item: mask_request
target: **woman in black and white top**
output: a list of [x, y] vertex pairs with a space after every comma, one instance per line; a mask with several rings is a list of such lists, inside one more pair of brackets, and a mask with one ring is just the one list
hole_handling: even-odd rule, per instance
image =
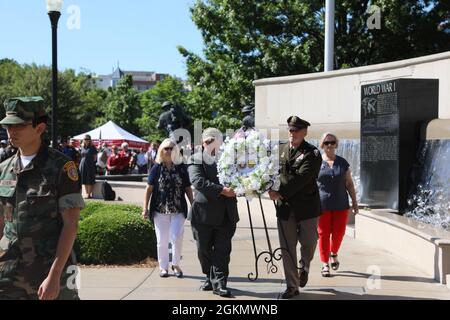
[[[184, 229], [184, 225], [187, 214], [187, 203], [185, 197], [186, 194], [191, 204], [193, 200], [193, 195], [189, 178], [186, 167], [181, 161], [180, 151], [174, 142], [170, 139], [166, 139], [161, 144], [158, 150], [156, 161], [150, 172], [143, 205], [143, 217], [153, 219], [157, 238], [157, 244], [158, 260], [160, 268], [160, 277], [168, 277], [169, 256], [168, 247], [169, 240], [172, 245], [172, 270], [177, 277], [181, 278], [183, 273], [180, 267], [180, 262]], [[148, 205], [150, 200], [150, 208]]]

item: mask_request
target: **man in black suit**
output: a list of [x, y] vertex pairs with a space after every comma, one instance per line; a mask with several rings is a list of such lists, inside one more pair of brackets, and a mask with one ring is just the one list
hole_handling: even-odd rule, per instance
[[[317, 231], [318, 219], [321, 213], [319, 192], [316, 180], [318, 176], [322, 162], [322, 158], [319, 150], [304, 140], [307, 134], [308, 122], [295, 116], [290, 116], [287, 121], [289, 128], [289, 142], [280, 148], [280, 166], [281, 172], [280, 176], [281, 184], [279, 191], [269, 191], [270, 198], [277, 201], [276, 204], [280, 244], [284, 249], [282, 255], [287, 287], [282, 296], [283, 299], [289, 299], [299, 294], [298, 287], [303, 287], [307, 284], [310, 264], [313, 258], [317, 243], [318, 235]], [[299, 241], [301, 248], [300, 271], [297, 266], [297, 245]]]
[[220, 184], [217, 175], [217, 165], [216, 160], [218, 151], [222, 141], [222, 134], [217, 129], [209, 128], [203, 132], [202, 138], [203, 152], [199, 152], [193, 155], [189, 162], [188, 171], [192, 185], [195, 189], [194, 201], [189, 212], [188, 217], [191, 223], [194, 238], [197, 244], [198, 256], [201, 265], [202, 271], [207, 277], [200, 289], [204, 291], [210, 291], [223, 297], [230, 297], [231, 293], [227, 286], [227, 281], [229, 273], [229, 265], [232, 246], [232, 238], [236, 229], [236, 224], [239, 220], [236, 195], [233, 190]]

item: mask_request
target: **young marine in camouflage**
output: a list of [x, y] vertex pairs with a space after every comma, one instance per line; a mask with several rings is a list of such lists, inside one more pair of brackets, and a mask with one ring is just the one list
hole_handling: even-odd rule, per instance
[[[42, 143], [40, 136], [45, 129], [46, 116], [44, 111], [42, 98], [11, 98], [5, 103], [6, 117], [0, 122], [8, 131], [9, 138], [19, 149], [16, 155], [0, 164], [0, 299], [78, 299], [78, 293], [73, 279], [75, 275], [67, 273], [67, 267], [75, 264], [71, 251], [76, 232], [80, 209], [84, 206], [78, 172], [75, 163], [61, 153], [48, 147]], [[21, 163], [27, 150], [34, 150], [34, 158], [25, 166]], [[25, 135], [37, 134], [33, 138]]]

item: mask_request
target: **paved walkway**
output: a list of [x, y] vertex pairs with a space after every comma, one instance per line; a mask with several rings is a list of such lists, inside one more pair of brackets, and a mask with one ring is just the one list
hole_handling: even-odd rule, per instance
[[[317, 252], [312, 263], [308, 285], [300, 291], [300, 295], [295, 298], [303, 300], [316, 299], [441, 299], [450, 300], [450, 291], [447, 287], [436, 282], [429, 276], [405, 263], [386, 251], [375, 248], [346, 236], [341, 249], [340, 256], [341, 265], [339, 271], [333, 273], [331, 278], [323, 278], [320, 273], [321, 263]], [[199, 290], [203, 277], [196, 255], [196, 248], [188, 221], [185, 226], [182, 266], [185, 276], [182, 280], [172, 275], [168, 278], [160, 278], [158, 268], [109, 268], [97, 269], [85, 268], [81, 269], [81, 282], [80, 295], [81, 299], [100, 299], [117, 300], [121, 299], [144, 300], [200, 300], [223, 299], [208, 292], [203, 292]], [[267, 265], [264, 261], [265, 255], [260, 258], [258, 266], [259, 278], [255, 281], [249, 281], [248, 274], [255, 271], [255, 260], [247, 210], [244, 202], [240, 201], [239, 206], [241, 219], [234, 237], [230, 268], [229, 288], [233, 291], [234, 299], [246, 300], [271, 299], [278, 299], [285, 288], [283, 272], [281, 262], [277, 262], [278, 268], [277, 273], [267, 273]], [[251, 204], [253, 221], [256, 228], [255, 235], [258, 253], [268, 249], [258, 202], [254, 200]], [[269, 200], [263, 200], [272, 247], [278, 247], [278, 239], [276, 227], [276, 219]]]

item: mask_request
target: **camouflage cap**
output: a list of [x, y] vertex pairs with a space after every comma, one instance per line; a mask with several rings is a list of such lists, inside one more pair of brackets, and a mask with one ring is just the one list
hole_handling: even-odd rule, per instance
[[44, 107], [44, 101], [42, 97], [18, 97], [12, 98], [6, 100], [4, 104], [5, 109], [6, 113], [6, 117], [2, 120], [0, 122], [1, 125], [8, 125], [21, 124], [31, 120], [35, 120], [46, 115]]

